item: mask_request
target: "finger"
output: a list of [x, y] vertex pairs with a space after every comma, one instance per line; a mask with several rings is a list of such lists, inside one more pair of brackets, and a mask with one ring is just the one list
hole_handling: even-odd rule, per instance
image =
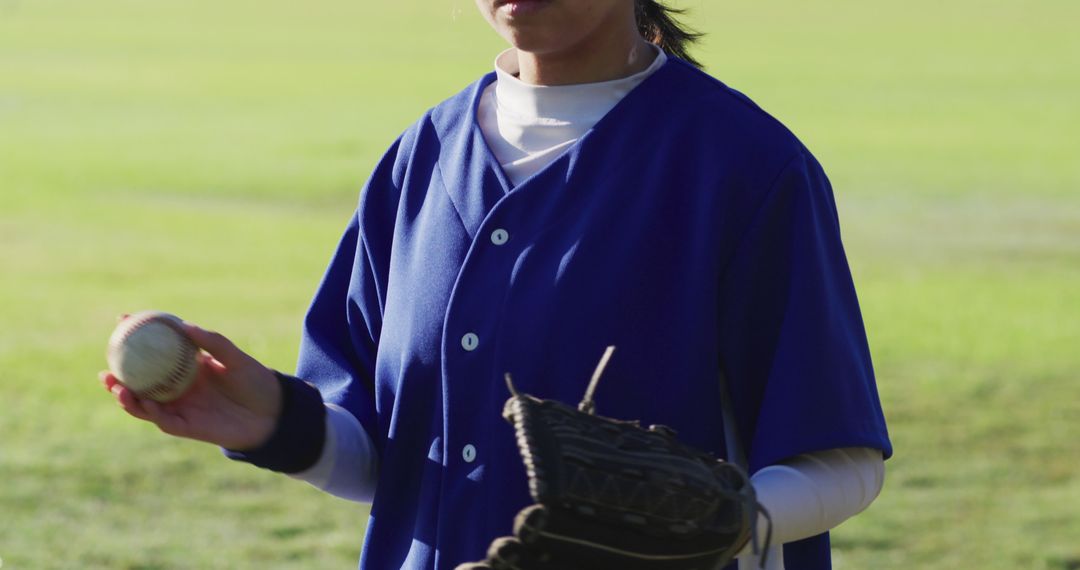
[[223, 364], [208, 353], [203, 352], [199, 354], [198, 359], [201, 367], [216, 375], [221, 375], [226, 373], [227, 369]]
[[229, 370], [221, 363], [205, 351], [199, 351], [196, 356], [197, 364], [195, 377], [192, 383], [175, 401], [182, 402], [191, 397], [205, 397], [205, 389], [218, 389], [217, 386], [223, 381], [227, 381], [229, 377]]
[[160, 403], [149, 399], [142, 399], [135, 396], [133, 392], [119, 383], [115, 383], [111, 390], [121, 407], [129, 414], [139, 419], [155, 424], [162, 432], [172, 435], [184, 435], [186, 427], [186, 420], [178, 414], [170, 410], [166, 410]]
[[140, 400], [140, 403], [142, 408], [146, 415], [146, 418], [156, 424], [160, 424], [163, 418], [166, 414], [159, 403], [153, 400], [147, 399]]
[[115, 383], [110, 389], [121, 408], [130, 415], [142, 420], [151, 421], [151, 419], [143, 406], [143, 402], [135, 396], [133, 392], [119, 383]]
[[185, 321], [182, 325], [185, 332], [196, 345], [207, 352], [226, 367], [239, 362], [246, 355], [227, 338], [219, 333], [209, 331]]
[[113, 374], [109, 371], [105, 370], [98, 373], [99, 381], [104, 385], [105, 389], [111, 392], [113, 385], [117, 384], [117, 380]]
[[143, 405], [151, 421], [163, 432], [170, 435], [181, 436], [187, 435], [186, 430], [187, 423], [183, 416], [178, 413], [169, 405], [150, 400], [144, 400]]

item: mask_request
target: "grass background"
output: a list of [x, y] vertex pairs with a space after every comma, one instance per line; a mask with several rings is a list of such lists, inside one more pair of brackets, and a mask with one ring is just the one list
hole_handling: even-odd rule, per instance
[[[161, 307], [226, 333], [270, 365], [289, 369], [295, 357], [301, 316], [355, 200], [358, 188], [383, 150], [417, 115], [486, 71], [503, 45], [467, 0], [360, 2], [73, 0], [0, 0], [0, 490], [0, 564], [6, 569], [75, 568], [352, 568], [357, 560], [366, 510], [289, 480], [226, 461], [210, 446], [168, 438], [122, 414], [94, 379], [116, 314]], [[1080, 239], [1080, 35], [1080, 3], [1070, 0], [877, 3], [841, 0], [744, 3], [688, 0], [689, 21], [709, 34], [698, 52], [713, 74], [746, 93], [790, 126], [826, 165], [834, 185], [897, 455], [889, 462], [886, 489], [871, 509], [834, 532], [836, 568], [1080, 569]]]

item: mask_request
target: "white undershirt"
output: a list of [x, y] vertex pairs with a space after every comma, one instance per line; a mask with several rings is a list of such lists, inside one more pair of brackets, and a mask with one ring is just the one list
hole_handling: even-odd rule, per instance
[[[517, 58], [513, 49], [502, 53], [496, 60], [497, 80], [485, 89], [480, 101], [477, 120], [487, 142], [507, 177], [515, 186], [546, 166], [588, 131], [626, 95], [667, 61], [660, 49], [648, 69], [626, 78], [606, 82], [561, 86], [539, 86], [526, 84], [517, 79]], [[784, 570], [781, 544], [824, 533], [865, 509], [878, 496], [884, 481], [884, 463], [880, 450], [859, 447], [827, 450], [807, 454], [758, 470], [751, 479], [759, 501], [771, 515], [773, 547], [769, 549], [767, 570]], [[321, 456], [313, 467], [293, 476], [337, 496], [356, 501], [370, 502], [374, 495], [378, 472], [377, 452], [372, 441], [358, 420], [342, 407], [327, 404], [326, 439]], [[749, 545], [739, 558], [740, 570], [758, 568], [759, 558], [751, 553]], [[759, 521], [759, 536], [764, 538], [766, 525], [763, 516]]]
[[526, 84], [517, 78], [519, 71], [516, 50], [510, 48], [495, 59], [496, 81], [485, 88], [478, 105], [477, 121], [486, 141], [510, 182], [515, 186], [553, 161], [590, 129], [629, 92], [664, 65], [668, 57], [656, 47], [655, 58], [647, 69], [628, 77], [603, 82], [571, 85], [547, 86]]

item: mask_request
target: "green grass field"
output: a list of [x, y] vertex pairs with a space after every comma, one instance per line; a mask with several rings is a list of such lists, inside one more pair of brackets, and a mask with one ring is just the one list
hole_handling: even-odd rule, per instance
[[[0, 475], [0, 564], [4, 569], [353, 568], [360, 549], [366, 510], [282, 477], [229, 462], [210, 446], [169, 438], [123, 414], [95, 381], [116, 314], [147, 308], [164, 308], [226, 333], [270, 365], [289, 369], [294, 361], [301, 317], [367, 174], [387, 144], [422, 112], [489, 69], [502, 44], [467, 0], [379, 2], [150, 2], [130, 0], [0, 0]], [[681, 3], [708, 37], [698, 52], [713, 74], [746, 93], [790, 126], [820, 158], [832, 177], [897, 455], [889, 462], [885, 491], [871, 509], [833, 533], [837, 569], [1080, 569], [1080, 83], [1080, 3], [1070, 0], [871, 3], [848, 0], [742, 3], [695, 0]]]

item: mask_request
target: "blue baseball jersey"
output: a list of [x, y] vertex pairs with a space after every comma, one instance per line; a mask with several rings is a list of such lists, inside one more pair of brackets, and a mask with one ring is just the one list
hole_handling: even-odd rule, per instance
[[[718, 377], [727, 374], [740, 436], [753, 471], [799, 454], [838, 447], [865, 446], [891, 453], [855, 292], [843, 250], [831, 188], [819, 164], [787, 129], [738, 93], [682, 61], [672, 57], [553, 163], [514, 187], [507, 181], [477, 126], [475, 108], [493, 73], [428, 112], [392, 145], [369, 180], [306, 318], [298, 374], [318, 387], [325, 401], [343, 406], [358, 418], [379, 450], [380, 472], [360, 564], [361, 568], [452, 568], [462, 562], [482, 559], [492, 538], [510, 534], [515, 513], [531, 502], [512, 429], [499, 415], [508, 394], [503, 377], [508, 371], [521, 391], [570, 403], [578, 402], [606, 345], [618, 347], [595, 394], [599, 414], [673, 427], [686, 443], [726, 456]], [[829, 568], [828, 536], [822, 535], [784, 546], [789, 570]]]

